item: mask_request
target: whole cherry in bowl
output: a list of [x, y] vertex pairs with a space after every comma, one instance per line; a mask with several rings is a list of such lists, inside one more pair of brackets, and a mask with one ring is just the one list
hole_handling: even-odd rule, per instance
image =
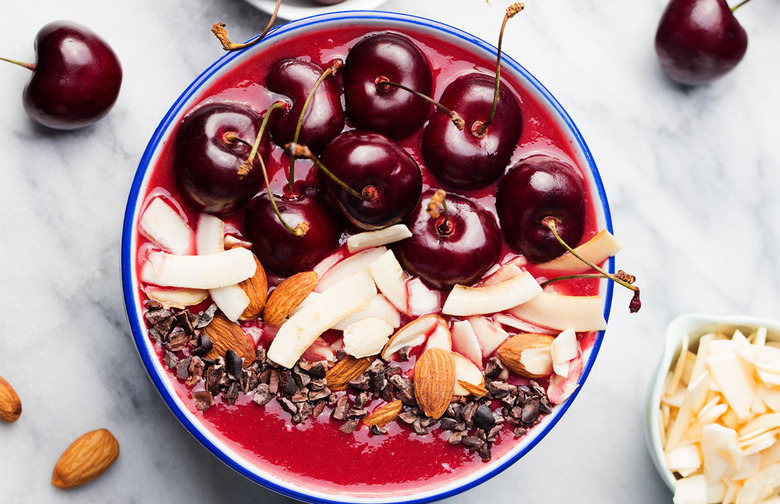
[[[445, 498], [484, 482], [524, 457], [562, 417], [594, 364], [606, 328], [613, 288], [602, 276], [611, 272], [619, 245], [611, 233], [610, 211], [595, 163], [575, 125], [551, 94], [519, 64], [504, 54], [497, 75], [497, 48], [455, 28], [413, 16], [374, 11], [328, 14], [280, 25], [254, 45], [225, 55], [201, 75], [174, 104], [157, 129], [141, 161], [128, 202], [122, 246], [123, 283], [128, 316], [142, 361], [166, 403], [188, 431], [225, 463], [253, 481], [282, 494], [308, 502], [422, 502]], [[348, 62], [352, 48], [389, 38], [413, 45], [437, 72], [429, 89], [411, 89], [426, 99], [427, 117], [410, 133], [395, 135], [371, 130], [372, 122], [356, 128], [347, 109], [343, 130], [315, 150], [300, 143], [300, 134], [288, 143], [265, 140], [272, 120], [302, 98], [296, 128], [303, 127], [323, 84], [350, 101], [341, 62]], [[481, 80], [490, 80], [520, 108], [524, 124], [505, 164], [492, 181], [462, 186], [439, 177], [424, 163], [423, 138], [435, 116], [451, 121], [459, 112], [457, 99], [442, 110], [442, 94], [461, 77], [464, 66]], [[562, 246], [553, 257], [532, 258], [513, 248], [503, 229], [495, 195], [511, 167], [542, 154], [563, 161], [582, 185], [581, 235], [556, 232], [569, 218], [556, 212], [536, 212]], [[238, 104], [253, 111], [245, 134], [228, 136], [233, 143], [220, 167], [242, 181], [260, 174], [263, 182], [251, 200], [221, 211], [198, 207], [177, 185], [174, 171], [188, 118], [217, 105], [235, 110]], [[323, 70], [293, 96], [268, 89], [276, 62], [298, 58]], [[424, 243], [425, 255], [404, 250], [406, 243]], [[477, 262], [466, 251], [488, 244]], [[514, 205], [547, 205], [543, 196]], [[605, 272], [596, 274], [579, 257]], [[617, 279], [631, 285], [626, 274]]]

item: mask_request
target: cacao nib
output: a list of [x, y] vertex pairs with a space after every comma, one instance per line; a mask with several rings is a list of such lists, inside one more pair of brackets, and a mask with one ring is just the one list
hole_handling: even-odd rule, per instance
[[192, 398], [193, 402], [197, 408], [201, 411], [206, 411], [210, 407], [214, 405], [215, 403], [213, 396], [207, 391], [198, 391], [192, 393]]
[[224, 361], [225, 359], [225, 368], [227, 373], [233, 380], [237, 380], [240, 378], [244, 363], [243, 360], [235, 351], [228, 349], [225, 354]]
[[491, 409], [489, 405], [483, 403], [478, 406], [476, 410], [473, 418], [473, 422], [475, 426], [481, 429], [486, 430], [490, 430], [495, 424], [495, 420]]
[[275, 394], [270, 392], [267, 384], [261, 383], [257, 388], [255, 393], [253, 397], [253, 401], [260, 406], [264, 406], [270, 402], [275, 396]]

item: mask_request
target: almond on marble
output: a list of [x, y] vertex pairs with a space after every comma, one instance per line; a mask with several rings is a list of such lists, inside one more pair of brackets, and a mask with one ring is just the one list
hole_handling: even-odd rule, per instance
[[19, 397], [13, 388], [4, 378], [0, 377], [0, 420], [11, 423], [17, 421], [22, 412], [22, 405]]
[[78, 487], [98, 477], [112, 465], [119, 455], [119, 444], [115, 437], [107, 429], [99, 429], [86, 433], [77, 439], [62, 453], [53, 470], [51, 482], [53, 486], [64, 489]]

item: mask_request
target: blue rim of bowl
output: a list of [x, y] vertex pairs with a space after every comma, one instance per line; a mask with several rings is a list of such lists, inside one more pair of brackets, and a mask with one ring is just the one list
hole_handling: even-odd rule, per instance
[[[139, 198], [150, 169], [150, 165], [174, 119], [190, 105], [190, 100], [198, 95], [205, 83], [247, 50], [243, 50], [225, 54], [205, 70], [190, 84], [169, 109], [156, 129], [145, 150], [132, 184], [124, 217], [121, 250], [121, 270], [126, 310], [135, 343], [141, 359], [153, 383], [167, 405], [182, 424], [200, 443], [225, 464], [249, 479], [279, 494], [306, 502], [319, 503], [362, 502], [387, 502], [420, 503], [435, 501], [456, 495], [487, 481], [515, 463], [539, 443], [564, 415], [583, 386], [594, 364], [604, 338], [605, 331], [599, 331], [590, 349], [575, 391], [549, 415], [546, 424], [536, 426], [528, 435], [534, 437], [518, 451], [512, 450], [487, 471], [474, 478], [469, 477], [474, 473], [466, 473], [467, 480], [454, 486], [450, 483], [416, 494], [377, 498], [350, 496], [343, 500], [327, 497], [317, 497], [287, 488], [249, 469], [226, 453], [205, 435], [206, 428], [195, 424], [177, 402], [178, 398], [170, 392], [165, 381], [169, 378], [159, 375], [156, 368], [156, 355], [145, 350], [148, 338], [136, 300], [137, 288], [134, 277], [136, 220], [141, 202]], [[384, 21], [441, 32], [494, 56], [498, 53], [496, 47], [477, 37], [452, 26], [422, 17], [382, 11], [347, 11], [317, 15], [300, 19], [273, 28], [255, 48], [261, 47], [290, 32], [326, 22], [350, 20]], [[506, 54], [502, 54], [502, 62], [526, 81], [541, 98], [544, 105], [551, 107], [565, 127], [565, 132], [573, 138], [589, 169], [602, 209], [605, 229], [613, 233], [611, 215], [604, 187], [593, 157], [580, 132], [566, 111], [547, 89], [521, 65]], [[612, 302], [613, 282], [606, 282], [604, 317], [608, 322]], [[614, 272], [614, 257], [607, 261], [607, 271]]]

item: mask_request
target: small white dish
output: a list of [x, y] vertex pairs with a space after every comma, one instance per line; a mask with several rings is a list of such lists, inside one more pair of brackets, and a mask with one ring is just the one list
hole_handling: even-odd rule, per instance
[[[344, 0], [343, 2], [333, 5], [321, 5], [317, 4], [312, 0], [284, 0], [280, 6], [278, 16], [280, 18], [288, 20], [296, 20], [305, 17], [314, 15], [347, 10], [371, 10], [377, 8], [387, 0]], [[269, 14], [273, 13], [276, 4], [276, 0], [245, 0], [250, 4], [259, 9]]]
[[686, 334], [689, 336], [689, 344], [691, 348], [697, 348], [699, 339], [706, 334], [716, 332], [731, 334], [737, 329], [748, 335], [761, 326], [768, 329], [767, 339], [780, 340], [780, 322], [752, 316], [713, 316], [695, 313], [679, 316], [667, 326], [664, 351], [654, 375], [647, 399], [646, 422], [646, 440], [652, 460], [663, 480], [670, 489], [674, 492], [676, 479], [673, 473], [668, 469], [660, 436], [660, 403], [668, 371], [680, 352], [683, 340]]

